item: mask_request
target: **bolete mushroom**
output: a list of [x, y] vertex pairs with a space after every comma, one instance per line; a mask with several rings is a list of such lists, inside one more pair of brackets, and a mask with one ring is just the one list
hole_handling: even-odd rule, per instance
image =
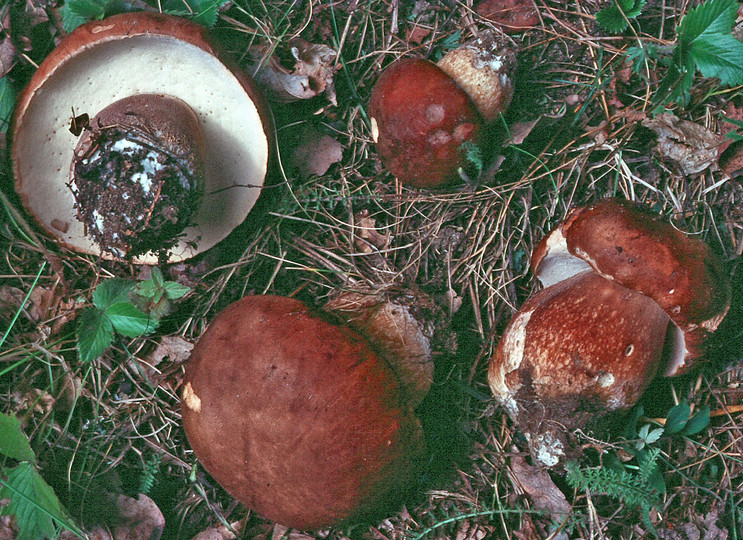
[[382, 512], [395, 510], [410, 489], [415, 486], [425, 448], [422, 429], [402, 384], [386, 359], [368, 340], [333, 316], [313, 311], [298, 300], [275, 296], [248, 296], [230, 305], [216, 317], [194, 347], [187, 366], [182, 389], [182, 417], [188, 440], [205, 469], [236, 499], [267, 518], [293, 528], [314, 529], [376, 517]]
[[[270, 114], [253, 83], [216, 49], [203, 27], [178, 17], [144, 12], [123, 14], [82, 25], [65, 37], [42, 63], [20, 95], [13, 120], [11, 153], [17, 191], [27, 211], [61, 244], [78, 252], [112, 258], [128, 257], [136, 262], [154, 264], [165, 251], [170, 262], [185, 260], [214, 246], [243, 221], [258, 198], [267, 173], [271, 132]], [[101, 179], [109, 187], [115, 175], [140, 196], [141, 209], [130, 200], [116, 210], [108, 209], [104, 198], [86, 196], [80, 182], [108, 169]], [[126, 224], [125, 218], [145, 223]], [[153, 193], [145, 193], [154, 179]], [[183, 166], [194, 170], [183, 176]]]
[[564, 221], [541, 241], [532, 255], [532, 269], [545, 287], [524, 304], [505, 330], [489, 365], [489, 382], [494, 395], [529, 438], [532, 452], [545, 465], [556, 465], [566, 450], [566, 431], [593, 425], [604, 413], [632, 408], [656, 374], [677, 375], [686, 372], [704, 353], [703, 342], [718, 326], [730, 306], [730, 285], [720, 260], [702, 240], [686, 235], [638, 203], [608, 198], [592, 205], [572, 210]]
[[374, 86], [369, 106], [374, 141], [380, 158], [389, 171], [403, 183], [417, 187], [437, 187], [455, 181], [468, 164], [468, 145], [479, 146], [483, 141], [485, 124], [497, 118], [507, 109], [513, 94], [513, 85], [510, 77], [515, 68], [516, 56], [507, 39], [493, 32], [485, 32], [480, 37], [449, 52], [436, 64], [420, 58], [404, 58], [393, 63], [385, 69]]

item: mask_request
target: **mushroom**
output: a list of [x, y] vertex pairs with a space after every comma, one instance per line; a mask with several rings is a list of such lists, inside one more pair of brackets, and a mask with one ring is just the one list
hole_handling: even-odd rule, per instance
[[592, 205], [572, 210], [564, 221], [541, 241], [532, 255], [532, 269], [545, 287], [528, 300], [509, 323], [492, 357], [488, 377], [493, 394], [528, 437], [533, 454], [543, 465], [556, 465], [568, 449], [566, 431], [598, 425], [605, 413], [626, 410], [634, 405], [658, 372], [668, 376], [684, 373], [704, 354], [703, 342], [718, 326], [730, 306], [730, 285], [720, 260], [703, 241], [687, 235], [637, 203], [609, 198]]
[[[19, 97], [13, 119], [11, 156], [17, 191], [27, 211], [63, 246], [76, 251], [112, 259], [120, 258], [123, 252], [137, 263], [155, 264], [166, 249], [169, 263], [187, 259], [214, 246], [242, 223], [259, 196], [268, 168], [271, 127], [269, 111], [251, 81], [220, 53], [210, 41], [205, 28], [179, 17], [142, 12], [121, 14], [83, 25], [64, 38], [43, 62]], [[156, 203], [150, 215], [135, 212], [131, 206], [125, 210], [135, 222], [140, 214], [150, 229], [160, 221], [179, 224], [166, 235], [153, 234], [152, 250], [143, 253], [129, 242], [106, 242], [95, 228], [112, 229], [116, 220], [95, 202], [82, 199], [76, 169], [85, 158], [87, 140], [96, 139], [111, 122], [135, 137], [109, 147], [127, 148], [123, 155], [133, 162], [132, 146], [158, 147], [151, 169], [160, 167], [188, 139], [185, 151], [204, 155], [190, 163], [196, 168], [193, 184], [181, 191], [190, 193], [172, 216], [172, 205], [163, 200], [164, 214]], [[145, 110], [159, 100], [164, 111], [158, 120]], [[136, 226], [120, 231], [131, 240], [144, 235]], [[168, 149], [166, 133], [180, 132], [180, 142]], [[142, 167], [134, 166], [128, 181], [133, 185], [142, 177]], [[131, 96], [163, 96], [159, 98], [131, 100]], [[180, 122], [192, 114], [198, 121], [195, 127], [192, 121]], [[116, 109], [126, 109], [124, 115], [116, 115]], [[165, 138], [153, 137], [154, 132], [161, 132]], [[84, 118], [95, 118], [86, 126]], [[137, 118], [134, 124], [122, 121]]]
[[497, 118], [507, 109], [513, 94], [513, 85], [509, 75], [515, 70], [516, 57], [507, 40], [496, 33], [485, 32], [480, 37], [449, 52], [436, 64], [420, 58], [407, 58], [396, 61], [384, 70], [374, 87], [369, 106], [374, 141], [380, 158], [386, 167], [403, 183], [418, 187], [437, 187], [455, 181], [468, 163], [468, 145], [482, 145], [485, 124]]
[[275, 296], [248, 296], [230, 305], [216, 317], [195, 345], [187, 366], [182, 389], [182, 415], [187, 437], [197, 457], [215, 480], [244, 505], [271, 520], [296, 529], [315, 529], [377, 517], [380, 513], [395, 510], [416, 483], [425, 450], [423, 432], [405, 388], [384, 356], [370, 341], [332, 315], [312, 311], [299, 300]]

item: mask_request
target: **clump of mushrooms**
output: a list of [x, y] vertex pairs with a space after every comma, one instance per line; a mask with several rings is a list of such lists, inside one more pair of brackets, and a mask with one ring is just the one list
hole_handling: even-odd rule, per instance
[[406, 303], [347, 290], [318, 312], [295, 299], [277, 296], [248, 296], [230, 305], [215, 318], [192, 350], [182, 387], [182, 417], [189, 443], [206, 470], [236, 499], [267, 518], [293, 528], [309, 530], [366, 520], [397, 509], [417, 483], [426, 449], [422, 428], [414, 410], [429, 389], [433, 374], [428, 336]]
[[503, 35], [488, 31], [471, 41], [447, 53], [437, 64], [420, 58], [407, 58], [396, 61], [385, 69], [374, 87], [369, 106], [373, 136], [378, 155], [387, 169], [403, 183], [417, 187], [437, 187], [461, 179], [460, 170], [466, 169], [468, 164], [468, 145], [480, 146], [483, 142], [486, 124], [498, 118], [509, 107], [513, 94], [513, 85], [511, 77], [516, 65], [516, 56], [509, 40]]
[[554, 467], [568, 452], [567, 431], [590, 426], [605, 413], [632, 408], [658, 372], [668, 377], [685, 373], [704, 356], [704, 342], [726, 315], [730, 305], [730, 284], [719, 257], [703, 241], [685, 234], [638, 203], [616, 199], [606, 199], [591, 205], [572, 210], [564, 221], [541, 241], [532, 255], [532, 270], [545, 287], [529, 299], [508, 324], [489, 365], [489, 382], [494, 396], [528, 437], [533, 456], [542, 464]]
[[12, 127], [12, 161], [17, 191], [27, 211], [62, 245], [82, 253], [153, 264], [163, 255], [170, 263], [186, 259], [213, 247], [242, 222], [258, 198], [267, 173], [271, 132], [270, 113], [250, 80], [224, 57], [211, 42], [205, 28], [182, 18], [152, 13], [127, 13], [82, 25], [67, 36], [41, 64], [18, 99]]

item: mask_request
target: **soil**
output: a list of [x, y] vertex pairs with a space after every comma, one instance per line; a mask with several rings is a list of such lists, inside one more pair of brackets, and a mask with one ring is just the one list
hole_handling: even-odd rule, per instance
[[69, 186], [75, 196], [79, 219], [85, 224], [87, 234], [95, 240], [102, 250], [120, 258], [131, 258], [149, 251], [161, 252], [173, 247], [199, 207], [202, 195], [199, 182], [191, 175], [184, 161], [161, 148], [144, 134], [118, 126], [93, 129], [90, 145], [73, 162], [73, 178]]

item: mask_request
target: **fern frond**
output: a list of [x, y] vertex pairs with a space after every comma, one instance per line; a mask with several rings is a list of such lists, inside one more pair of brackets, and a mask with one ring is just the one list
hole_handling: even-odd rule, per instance
[[628, 505], [645, 509], [652, 507], [658, 502], [657, 493], [646, 479], [637, 474], [633, 474], [626, 471], [619, 472], [608, 468], [580, 468], [575, 462], [567, 465], [567, 481], [574, 489], [585, 490], [606, 495], [618, 499]]

